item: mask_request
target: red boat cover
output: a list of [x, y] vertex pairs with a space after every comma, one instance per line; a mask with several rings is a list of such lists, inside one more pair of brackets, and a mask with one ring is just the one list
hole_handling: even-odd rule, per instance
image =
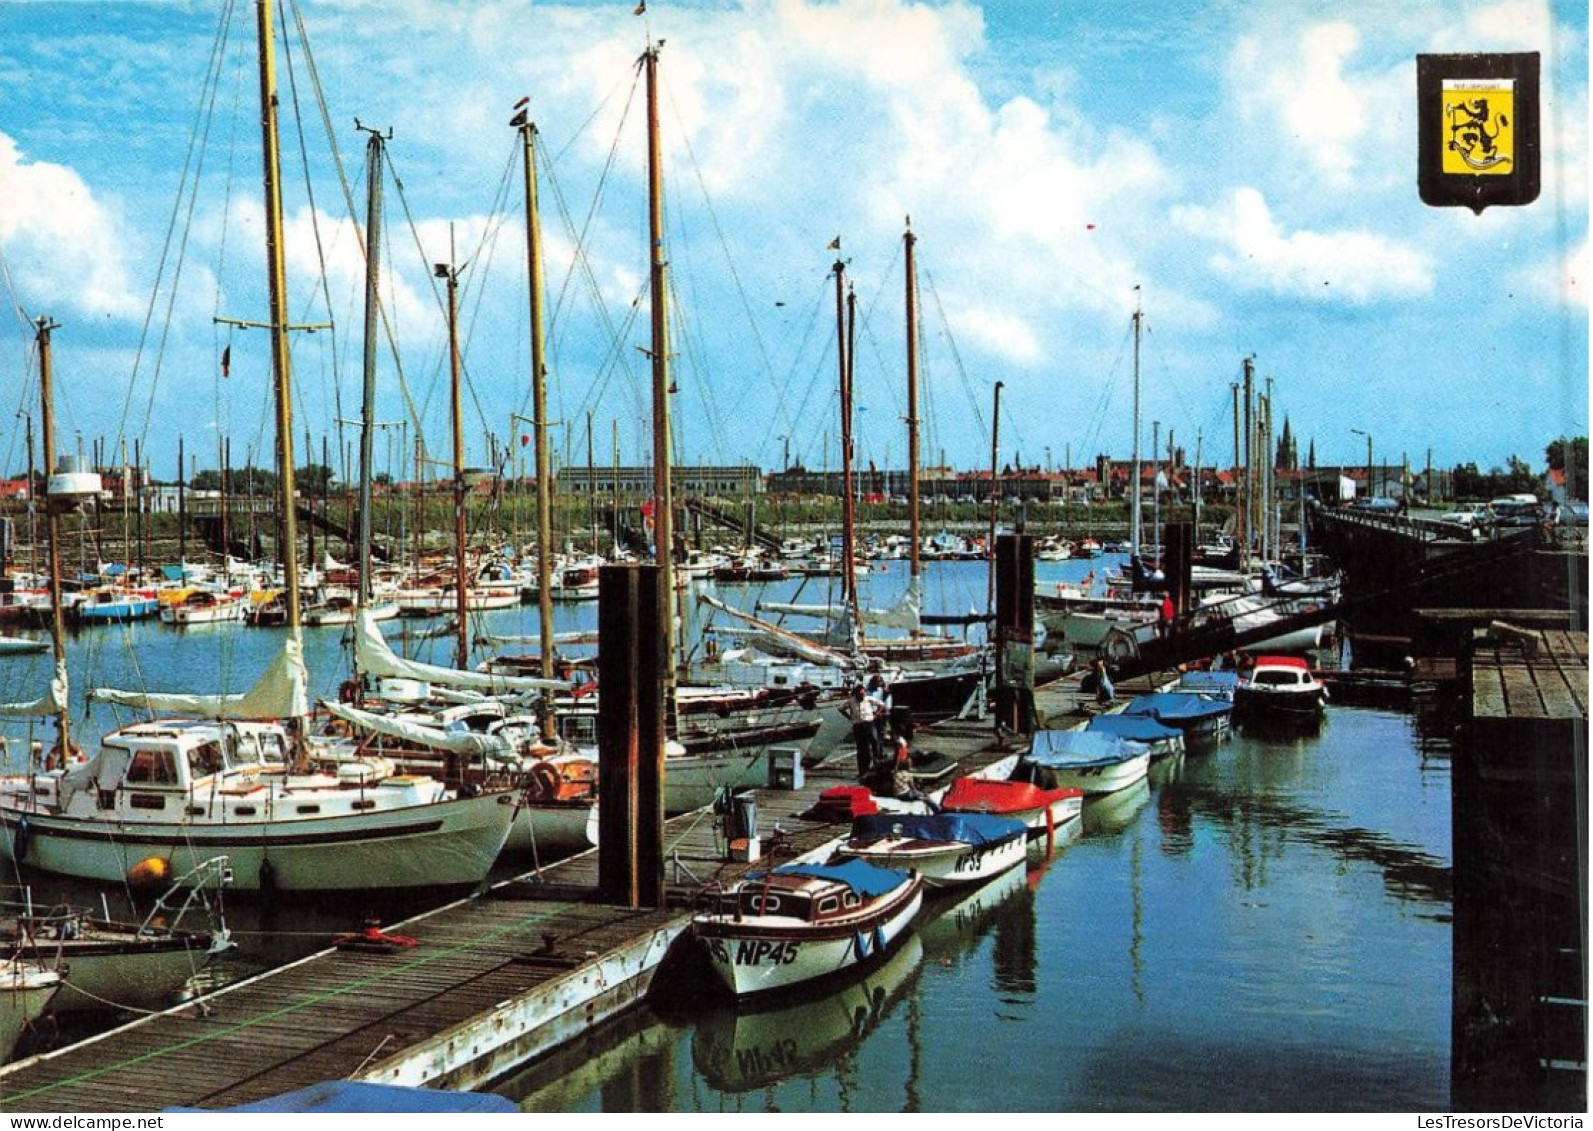
[[809, 815], [813, 820], [840, 822], [849, 822], [859, 816], [877, 813], [879, 809], [868, 786], [837, 786], [822, 791], [818, 802]]
[[1259, 666], [1264, 665], [1269, 666], [1295, 668], [1304, 670], [1308, 669], [1308, 664], [1303, 658], [1288, 656], [1270, 656], [1264, 655], [1255, 657], [1254, 665]]
[[1068, 796], [1082, 796], [1082, 790], [1071, 788], [1043, 789], [1031, 783], [966, 777], [962, 777], [955, 781], [941, 803], [942, 809], [950, 811], [996, 813], [1010, 813], [1036, 809]]

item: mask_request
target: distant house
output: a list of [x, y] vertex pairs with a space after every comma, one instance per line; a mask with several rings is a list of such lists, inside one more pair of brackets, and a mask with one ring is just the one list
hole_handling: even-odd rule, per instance
[[1542, 482], [1544, 493], [1547, 499], [1557, 504], [1565, 504], [1568, 500], [1566, 485], [1566, 478], [1564, 470], [1549, 469], [1544, 475]]
[[0, 500], [9, 500], [26, 501], [29, 497], [29, 485], [26, 478], [0, 480]]

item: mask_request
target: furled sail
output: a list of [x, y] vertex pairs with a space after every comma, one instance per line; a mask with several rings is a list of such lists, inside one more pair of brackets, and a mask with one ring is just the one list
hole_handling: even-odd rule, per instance
[[321, 705], [326, 711], [363, 729], [425, 747], [471, 757], [486, 757], [504, 761], [510, 758], [509, 744], [505, 738], [469, 731], [451, 731], [425, 725], [411, 719], [376, 714], [329, 700], [322, 700]]
[[0, 703], [0, 716], [15, 717], [44, 717], [58, 715], [67, 710], [68, 696], [68, 676], [64, 660], [57, 659], [49, 688], [45, 695], [32, 701], [12, 703]]
[[379, 624], [367, 610], [362, 610], [355, 624], [354, 645], [355, 664], [360, 671], [377, 679], [386, 678], [406, 679], [498, 693], [527, 690], [544, 690], [569, 691], [572, 685], [568, 681], [475, 672], [409, 660], [394, 653], [381, 633]]
[[87, 693], [90, 701], [106, 702], [135, 709], [190, 718], [273, 720], [304, 717], [309, 713], [308, 676], [304, 663], [302, 640], [290, 633], [284, 640], [282, 649], [252, 688], [240, 694], [221, 694], [213, 695], [127, 691], [105, 688], [92, 689]]

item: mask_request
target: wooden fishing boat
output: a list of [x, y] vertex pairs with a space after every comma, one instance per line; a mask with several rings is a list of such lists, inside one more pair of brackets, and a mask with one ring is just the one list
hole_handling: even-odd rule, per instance
[[773, 995], [880, 962], [905, 933], [922, 905], [923, 883], [916, 873], [877, 867], [860, 859], [836, 864], [795, 863], [748, 875], [724, 888], [707, 888], [692, 919], [693, 934], [702, 942], [714, 971], [738, 999]]

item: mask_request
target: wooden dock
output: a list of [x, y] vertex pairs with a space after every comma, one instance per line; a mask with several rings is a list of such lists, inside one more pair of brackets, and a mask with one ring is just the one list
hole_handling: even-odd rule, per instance
[[[765, 859], [756, 864], [731, 861], [721, 822], [706, 810], [674, 818], [665, 825], [666, 906], [657, 910], [596, 903], [597, 854], [594, 850], [404, 922], [384, 925], [382, 933], [415, 938], [416, 945], [378, 949], [328, 949], [171, 1010], [0, 1069], [0, 1109], [10, 1113], [154, 1112], [171, 1107], [225, 1108], [334, 1078], [475, 1090], [638, 1004], [686, 949], [691, 902], [703, 883], [729, 880], [750, 868], [828, 853], [847, 828], [803, 819], [822, 789], [845, 782], [856, 765], [848, 748], [805, 774], [803, 789], [755, 791], [757, 824]], [[958, 773], [1002, 774], [1026, 742], [998, 736], [989, 718], [921, 727], [915, 745], [958, 762]], [[1090, 709], [1074, 678], [1037, 690], [1034, 705], [1041, 726], [1059, 728], [1081, 723]], [[1152, 685], [1147, 678], [1119, 688], [1120, 698]]]

